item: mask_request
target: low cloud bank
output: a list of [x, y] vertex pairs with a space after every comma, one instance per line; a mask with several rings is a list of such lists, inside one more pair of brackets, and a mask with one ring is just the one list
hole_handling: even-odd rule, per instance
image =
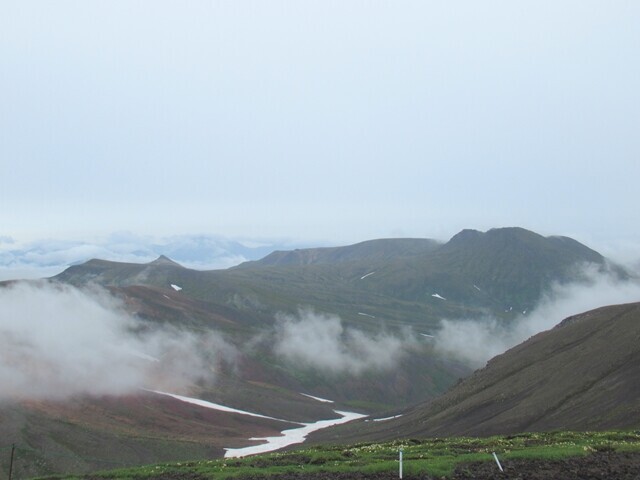
[[21, 245], [9, 236], [0, 236], [0, 280], [42, 278], [55, 275], [71, 265], [83, 262], [93, 258], [122, 262], [143, 263], [149, 262], [161, 255], [166, 255], [186, 267], [201, 270], [229, 268], [248, 260], [255, 260], [263, 257], [274, 250], [287, 248], [286, 243], [277, 241], [263, 242], [228, 239], [220, 236], [202, 235], [182, 235], [163, 238], [158, 238], [122, 232], [112, 234], [107, 237], [89, 241], [57, 240], [38, 240]]
[[337, 316], [319, 313], [309, 310], [302, 310], [295, 316], [278, 314], [274, 347], [274, 352], [287, 361], [330, 372], [359, 374], [371, 370], [385, 370], [395, 368], [398, 363], [417, 343], [407, 330], [399, 336], [383, 332], [373, 334], [343, 326], [341, 319]]
[[437, 350], [465, 362], [474, 367], [480, 367], [491, 358], [526, 340], [539, 332], [550, 329], [567, 317], [603, 306], [640, 301], [640, 283], [633, 281], [621, 281], [608, 274], [600, 274], [588, 269], [585, 271], [586, 283], [562, 285], [555, 285], [549, 295], [545, 296], [533, 311], [515, 320], [508, 325], [493, 318], [486, 318], [482, 320], [443, 320], [435, 336], [435, 345]]
[[0, 400], [23, 399], [63, 399], [78, 395], [119, 395], [135, 392], [142, 388], [171, 389], [175, 391], [200, 380], [213, 380], [216, 361], [222, 357], [233, 358], [234, 348], [213, 334], [198, 334], [170, 327], [149, 325], [128, 315], [117, 300], [104, 290], [80, 290], [72, 287], [41, 282], [34, 283], [19, 282], [0, 290]]

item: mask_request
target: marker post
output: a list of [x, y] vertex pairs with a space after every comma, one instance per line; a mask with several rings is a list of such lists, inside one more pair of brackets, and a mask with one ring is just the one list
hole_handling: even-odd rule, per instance
[[497, 464], [500, 471], [503, 472], [504, 472], [503, 468], [495, 452], [493, 452], [493, 456]]
[[9, 472], [8, 480], [11, 480], [12, 478], [12, 473], [14, 456], [15, 448], [15, 444], [12, 444], [11, 451], [10, 461]]

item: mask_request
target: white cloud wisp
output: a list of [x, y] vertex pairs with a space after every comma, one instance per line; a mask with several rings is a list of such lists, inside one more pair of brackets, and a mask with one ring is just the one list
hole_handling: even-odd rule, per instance
[[215, 361], [220, 356], [233, 357], [234, 348], [212, 333], [201, 334], [166, 326], [153, 325], [128, 315], [117, 300], [104, 290], [80, 290], [73, 287], [42, 282], [34, 283], [19, 282], [0, 289], [0, 400], [23, 399], [63, 399], [78, 395], [119, 395], [135, 392], [141, 387], [178, 390], [202, 379], [212, 380], [215, 375]]
[[589, 280], [585, 283], [575, 283], [564, 285], [555, 285], [550, 294], [545, 296], [532, 312], [524, 314], [508, 325], [490, 317], [480, 320], [460, 320], [446, 319], [441, 321], [440, 330], [435, 334], [436, 350], [465, 362], [474, 367], [480, 367], [491, 358], [526, 340], [539, 332], [550, 329], [567, 317], [603, 306], [640, 301], [640, 284], [636, 281], [620, 281], [607, 274], [603, 274], [587, 269], [585, 276]]
[[384, 332], [370, 334], [363, 331], [343, 326], [341, 319], [337, 316], [319, 313], [309, 310], [301, 310], [297, 316], [278, 314], [274, 351], [287, 361], [334, 373], [343, 373], [360, 374], [366, 371], [377, 370], [387, 370], [395, 367], [404, 355], [416, 345], [416, 341], [406, 330], [400, 337]]

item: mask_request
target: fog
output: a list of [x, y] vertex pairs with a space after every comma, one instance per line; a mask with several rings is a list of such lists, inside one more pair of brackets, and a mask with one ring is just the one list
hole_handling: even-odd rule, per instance
[[73, 287], [41, 282], [33, 283], [19, 282], [0, 289], [0, 400], [23, 399], [63, 399], [78, 395], [128, 394], [146, 388], [179, 390], [197, 381], [214, 379], [216, 359], [233, 357], [234, 349], [216, 334], [198, 334], [168, 326], [154, 325], [137, 319], [126, 313], [121, 303], [106, 291], [98, 288], [80, 290]]
[[344, 326], [340, 317], [308, 310], [300, 310], [296, 316], [280, 314], [277, 318], [276, 337], [273, 349], [278, 355], [290, 362], [330, 372], [360, 374], [366, 371], [392, 369], [417, 343], [408, 330], [396, 335], [383, 331], [372, 333]]
[[128, 232], [116, 232], [106, 236], [72, 240], [38, 239], [25, 242], [20, 242], [9, 236], [0, 236], [0, 280], [44, 278], [58, 274], [70, 265], [82, 263], [93, 258], [119, 262], [146, 263], [154, 260], [161, 255], [165, 255], [187, 268], [202, 270], [223, 269], [237, 265], [245, 261], [259, 259], [277, 249], [285, 249], [302, 246], [280, 239], [234, 239], [216, 235], [185, 234], [162, 237], [135, 234]]
[[[13, 283], [0, 289], [0, 401], [15, 399], [63, 399], [78, 395], [119, 395], [137, 392], [141, 388], [178, 392], [199, 381], [214, 382], [218, 363], [222, 361], [235, 362], [237, 350], [216, 332], [195, 332], [142, 320], [126, 312], [122, 303], [107, 291], [98, 287], [81, 289], [43, 281]], [[610, 276], [586, 270], [587, 283], [554, 286], [533, 311], [522, 314], [509, 325], [489, 317], [482, 320], [443, 319], [434, 339], [435, 350], [476, 367], [483, 365], [487, 360], [543, 330], [549, 329], [567, 317], [601, 306], [640, 300], [640, 283], [622, 282]], [[269, 340], [269, 348], [284, 361], [299, 367], [313, 368], [332, 373], [364, 374], [369, 371], [395, 368], [402, 359], [420, 345], [410, 330], [391, 332], [383, 330], [372, 332], [345, 326], [339, 316], [302, 309], [295, 315], [278, 314], [274, 330], [254, 342]]]
[[586, 282], [561, 285], [555, 283], [549, 294], [545, 295], [534, 310], [523, 314], [508, 326], [494, 318], [488, 317], [482, 320], [446, 319], [441, 321], [440, 328], [435, 335], [435, 346], [438, 351], [463, 361], [474, 367], [479, 367], [494, 356], [502, 353], [539, 332], [550, 329], [567, 317], [603, 306], [640, 301], [640, 284], [636, 281], [621, 281], [608, 274], [598, 273], [593, 269], [585, 268]]

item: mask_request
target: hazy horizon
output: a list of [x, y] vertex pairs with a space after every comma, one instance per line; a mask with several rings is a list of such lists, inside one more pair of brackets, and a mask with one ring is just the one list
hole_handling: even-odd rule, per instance
[[198, 1], [179, 3], [165, 1], [39, 2], [6, 2], [0, 6], [0, 105], [0, 157], [3, 185], [0, 191], [0, 238], [26, 244], [44, 240], [102, 242], [118, 231], [155, 238], [199, 234], [270, 242], [277, 238], [293, 245], [337, 245], [384, 237], [416, 237], [446, 240], [462, 229], [519, 226], [547, 235], [568, 235], [607, 255], [624, 251], [624, 258], [640, 258], [640, 225], [637, 221], [636, 183], [640, 175], [640, 88], [640, 4], [620, 1], [431, 2], [299, 1]]
[[[67, 239], [38, 239], [27, 242], [20, 242], [6, 236], [0, 238], [0, 281], [7, 280], [46, 278], [58, 274], [69, 266], [95, 258], [119, 262], [146, 263], [154, 260], [161, 255], [165, 255], [185, 267], [198, 270], [226, 269], [250, 260], [257, 260], [276, 250], [293, 250], [297, 248], [309, 248], [342, 246], [348, 244], [339, 242], [302, 242], [289, 239], [265, 239], [229, 238], [218, 235], [181, 235], [165, 236], [137, 235], [130, 232], [118, 232], [102, 237]], [[640, 250], [635, 244], [613, 243], [594, 244], [583, 242], [586, 246], [603, 254], [606, 258], [640, 274]], [[431, 238], [446, 243], [449, 239]]]

